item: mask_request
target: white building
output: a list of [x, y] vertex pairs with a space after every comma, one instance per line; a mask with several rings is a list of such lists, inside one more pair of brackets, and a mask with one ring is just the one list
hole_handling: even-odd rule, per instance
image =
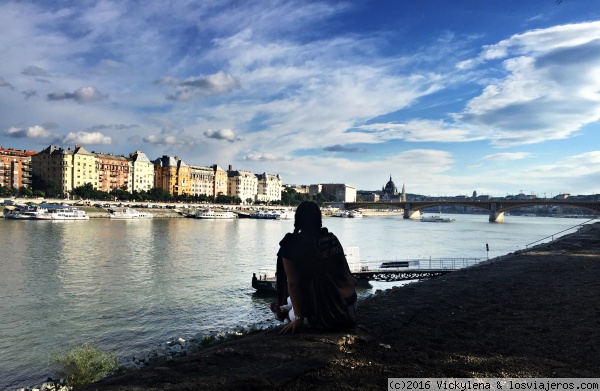
[[137, 191], [138, 192], [151, 190], [154, 186], [154, 165], [143, 152], [139, 151], [135, 151], [137, 152], [129, 154], [132, 167], [130, 174], [130, 179], [128, 187], [129, 192]]
[[264, 173], [262, 174], [256, 174], [258, 182], [256, 201], [266, 202], [279, 201], [281, 200], [282, 184], [282, 180], [279, 175], [273, 175]]
[[255, 202], [258, 189], [258, 180], [255, 174], [247, 171], [237, 170], [232, 170], [231, 165], [230, 168], [227, 172], [228, 179], [227, 184], [227, 196], [237, 197], [241, 199], [242, 203], [247, 203], [249, 199]]

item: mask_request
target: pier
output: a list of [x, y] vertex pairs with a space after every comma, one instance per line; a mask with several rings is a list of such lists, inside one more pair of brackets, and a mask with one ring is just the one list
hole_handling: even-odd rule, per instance
[[[348, 263], [352, 274], [356, 279], [358, 283], [365, 283], [369, 281], [381, 281], [390, 282], [399, 281], [416, 280], [438, 276], [460, 269], [476, 265], [482, 261], [482, 259], [476, 258], [456, 258], [434, 259], [389, 260], [387, 261], [353, 261], [349, 255]], [[277, 291], [276, 279], [273, 270], [267, 269], [260, 269], [258, 275], [254, 275], [252, 281], [252, 287], [259, 292], [268, 293]]]

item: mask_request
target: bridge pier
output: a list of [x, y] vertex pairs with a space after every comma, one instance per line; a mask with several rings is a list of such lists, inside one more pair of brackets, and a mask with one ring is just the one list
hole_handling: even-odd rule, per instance
[[406, 219], [420, 219], [420, 212], [419, 210], [411, 211], [411, 207], [409, 203], [405, 204], [403, 218]]
[[492, 203], [491, 206], [489, 217], [489, 221], [491, 222], [502, 223], [504, 222], [504, 212], [500, 212], [496, 209], [498, 209], [498, 205], [496, 203]]

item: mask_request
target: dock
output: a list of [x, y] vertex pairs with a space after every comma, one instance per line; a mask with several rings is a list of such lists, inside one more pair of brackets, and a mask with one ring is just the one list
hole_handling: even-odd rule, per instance
[[[476, 265], [483, 260], [479, 258], [446, 258], [442, 259], [420, 259], [379, 261], [375, 262], [359, 261], [348, 259], [349, 266], [353, 276], [357, 279], [357, 282], [380, 281], [390, 282], [397, 281], [417, 280], [434, 277], [449, 273], [456, 270]], [[274, 271], [270, 269], [260, 269], [258, 275], [254, 274], [252, 281], [252, 286], [257, 292], [266, 293], [276, 293], [277, 289], [276, 277]]]

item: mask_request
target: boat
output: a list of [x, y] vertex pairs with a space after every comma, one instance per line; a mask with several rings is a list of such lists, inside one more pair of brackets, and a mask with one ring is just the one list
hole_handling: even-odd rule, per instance
[[252, 213], [248, 216], [252, 219], [277, 219], [277, 214], [266, 211], [256, 211]]
[[443, 217], [436, 215], [432, 215], [430, 216], [421, 216], [420, 221], [423, 222], [455, 222], [455, 219], [447, 217]]
[[277, 216], [276, 219], [285, 220], [294, 220], [295, 218], [295, 212], [293, 211], [283, 210], [274, 211]]
[[353, 211], [355, 210], [347, 212], [347, 217], [350, 218], [361, 218], [364, 216], [358, 211]]
[[132, 219], [147, 219], [155, 217], [153, 214], [146, 212], [141, 212], [137, 210], [130, 208], [119, 209], [121, 210], [113, 209], [109, 209], [109, 218], [117, 220]]
[[259, 269], [258, 277], [254, 272], [252, 278], [252, 286], [256, 291], [258, 293], [277, 293], [277, 286], [276, 277], [274, 271], [266, 269]]
[[217, 211], [210, 209], [206, 210], [197, 211], [195, 217], [201, 219], [232, 219], [236, 218], [236, 216], [233, 212], [227, 211]]
[[39, 220], [89, 220], [89, 217], [86, 212], [75, 207], [62, 205], [60, 206], [50, 206], [43, 212], [37, 215], [35, 219]]
[[45, 212], [47, 209], [43, 207], [39, 206], [19, 205], [11, 209], [6, 208], [3, 214], [5, 219], [26, 220], [35, 220], [38, 215]]
[[333, 214], [332, 217], [346, 218], [349, 217], [348, 214], [348, 212], [344, 211], [340, 211], [338, 212]]

